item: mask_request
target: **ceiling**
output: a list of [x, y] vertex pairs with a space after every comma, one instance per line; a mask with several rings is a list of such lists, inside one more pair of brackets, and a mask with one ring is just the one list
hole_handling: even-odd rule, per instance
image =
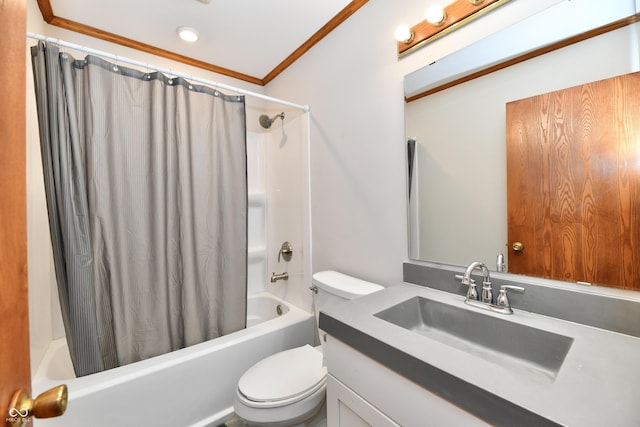
[[[127, 46], [256, 84], [265, 85], [311, 48], [315, 44], [365, 4], [367, 0], [144, 0], [37, 0], [44, 19], [49, 24]], [[196, 28], [200, 37], [196, 43], [188, 43], [178, 39], [176, 30], [180, 25]]]

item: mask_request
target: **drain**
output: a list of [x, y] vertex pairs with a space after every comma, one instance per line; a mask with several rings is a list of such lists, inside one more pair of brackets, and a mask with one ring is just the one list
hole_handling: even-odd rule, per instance
[[283, 314], [283, 312], [282, 308], [280, 304], [279, 303], [276, 307], [276, 312], [278, 316], [279, 314], [279, 316]]

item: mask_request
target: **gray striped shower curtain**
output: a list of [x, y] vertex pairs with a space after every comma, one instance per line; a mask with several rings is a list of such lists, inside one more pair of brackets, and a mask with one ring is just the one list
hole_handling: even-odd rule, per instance
[[81, 376], [141, 360], [221, 336], [245, 327], [247, 264], [247, 198], [245, 101], [243, 96], [232, 96], [204, 86], [193, 85], [183, 79], [126, 68], [94, 56], [77, 60], [50, 44], [40, 42], [32, 48], [32, 55], [46, 194], [56, 274], [66, 334], [76, 374]]

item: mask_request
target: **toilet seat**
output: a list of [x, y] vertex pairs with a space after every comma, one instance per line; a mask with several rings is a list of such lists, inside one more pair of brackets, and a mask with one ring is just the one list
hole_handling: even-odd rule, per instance
[[307, 345], [278, 353], [264, 359], [245, 372], [238, 383], [237, 397], [244, 405], [255, 408], [272, 408], [290, 405], [305, 399], [324, 389], [326, 382], [327, 368], [322, 366], [323, 354], [319, 349]]

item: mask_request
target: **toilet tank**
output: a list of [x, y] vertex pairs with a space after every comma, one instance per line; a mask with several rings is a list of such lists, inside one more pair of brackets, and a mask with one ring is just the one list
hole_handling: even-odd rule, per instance
[[319, 312], [321, 309], [333, 306], [342, 302], [383, 289], [382, 286], [356, 278], [334, 271], [324, 271], [313, 274], [312, 283], [317, 289], [317, 293], [314, 303], [315, 309], [316, 321], [318, 320]]

